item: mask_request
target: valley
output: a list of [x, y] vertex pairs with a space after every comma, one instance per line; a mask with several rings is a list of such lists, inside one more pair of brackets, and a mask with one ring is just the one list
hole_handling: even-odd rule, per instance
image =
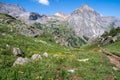
[[33, 12], [29, 12], [24, 9], [18, 5], [0, 2], [0, 80], [120, 80], [120, 43], [120, 19], [113, 17], [109, 16], [102, 16], [93, 9], [88, 6], [89, 5], [84, 5], [74, 11], [69, 15], [62, 13], [57, 13], [54, 15], [48, 15], [40, 14]]

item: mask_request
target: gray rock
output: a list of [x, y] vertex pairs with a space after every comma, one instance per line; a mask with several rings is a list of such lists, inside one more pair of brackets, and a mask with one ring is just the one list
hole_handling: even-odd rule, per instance
[[33, 54], [31, 58], [33, 60], [42, 60], [42, 59], [41, 55], [37, 54]]
[[57, 44], [68, 46], [68, 42], [67, 41], [64, 37], [60, 36], [54, 36], [54, 39]]
[[16, 56], [22, 56], [23, 53], [22, 52], [19, 48], [13, 48], [13, 54]]
[[13, 66], [20, 65], [22, 65], [29, 62], [30, 60], [27, 58], [18, 57], [14, 63], [13, 62]]
[[28, 27], [22, 26], [24, 27], [18, 27], [17, 30], [21, 31], [19, 33], [23, 35], [28, 36], [35, 37], [40, 35], [43, 34], [43, 31], [32, 26], [26, 26]]
[[93, 45], [99, 43], [101, 41], [97, 40], [100, 38], [96, 37], [93, 37], [89, 39], [88, 42], [89, 45]]

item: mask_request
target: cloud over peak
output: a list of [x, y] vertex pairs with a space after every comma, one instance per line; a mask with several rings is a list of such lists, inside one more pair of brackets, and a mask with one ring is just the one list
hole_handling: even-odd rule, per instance
[[44, 5], [49, 5], [49, 1], [47, 0], [38, 0], [38, 2]]

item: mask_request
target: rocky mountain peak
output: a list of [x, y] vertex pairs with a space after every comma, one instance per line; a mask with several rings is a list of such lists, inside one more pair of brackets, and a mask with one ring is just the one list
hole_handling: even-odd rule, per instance
[[0, 11], [1, 13], [5, 13], [10, 15], [16, 17], [22, 13], [27, 12], [26, 10], [17, 4], [10, 4], [2, 2], [0, 2]]
[[90, 11], [94, 11], [94, 9], [93, 9], [87, 5], [85, 4], [86, 5], [82, 5], [80, 8], [80, 10], [85, 10]]
[[111, 17], [104, 17], [102, 16], [93, 9], [87, 5], [84, 5], [74, 11], [72, 13], [69, 17], [68, 20], [69, 24], [74, 30], [77, 35], [82, 37], [83, 36], [87, 37], [89, 38], [98, 36], [104, 33], [104, 31], [110, 30], [109, 29], [110, 26], [115, 26], [113, 27], [118, 26], [119, 26], [120, 21], [118, 19]]
[[60, 17], [64, 19], [68, 18], [69, 15], [59, 12], [58, 12], [53, 15]]
[[71, 15], [78, 14], [87, 14], [91, 13], [92, 14], [99, 15], [96, 11], [87, 5], [82, 5], [81, 7], [73, 11]]

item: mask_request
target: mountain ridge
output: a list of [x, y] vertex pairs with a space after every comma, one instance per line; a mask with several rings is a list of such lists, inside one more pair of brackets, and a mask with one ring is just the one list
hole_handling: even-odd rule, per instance
[[[63, 13], [58, 13], [55, 15], [49, 15], [51, 16], [46, 15], [42, 15], [38, 13], [33, 12], [29, 12], [27, 11], [23, 8], [17, 5], [10, 4], [4, 3], [0, 3], [3, 5], [0, 5], [0, 12], [9, 14], [10, 15], [18, 17], [16, 18], [18, 19], [25, 22], [26, 23], [31, 25], [32, 24], [37, 23], [35, 22], [47, 25], [49, 25], [48, 21], [56, 20], [59, 21], [52, 24], [58, 25], [56, 24], [61, 24], [61, 22], [67, 21], [70, 28], [72, 28], [75, 32], [76, 35], [82, 37], [88, 37], [86, 38], [96, 37], [103, 34], [105, 31], [109, 31], [111, 27], [116, 27], [120, 26], [120, 20], [114, 17], [108, 16], [110, 17], [106, 16], [102, 16], [97, 12], [93, 9], [87, 5], [86, 4], [81, 6], [81, 7], [75, 10], [69, 15], [67, 15]], [[17, 6], [17, 9], [16, 7], [14, 11], [14, 7], [13, 10], [11, 10], [13, 6]], [[6, 6], [10, 5], [9, 6], [9, 7]], [[9, 9], [10, 6], [10, 11]], [[65, 25], [64, 27], [66, 27]]]
[[0, 12], [8, 14], [14, 17], [18, 17], [20, 13], [21, 14], [25, 12], [28, 12], [26, 10], [17, 4], [12, 4], [1, 2], [0, 3]]

